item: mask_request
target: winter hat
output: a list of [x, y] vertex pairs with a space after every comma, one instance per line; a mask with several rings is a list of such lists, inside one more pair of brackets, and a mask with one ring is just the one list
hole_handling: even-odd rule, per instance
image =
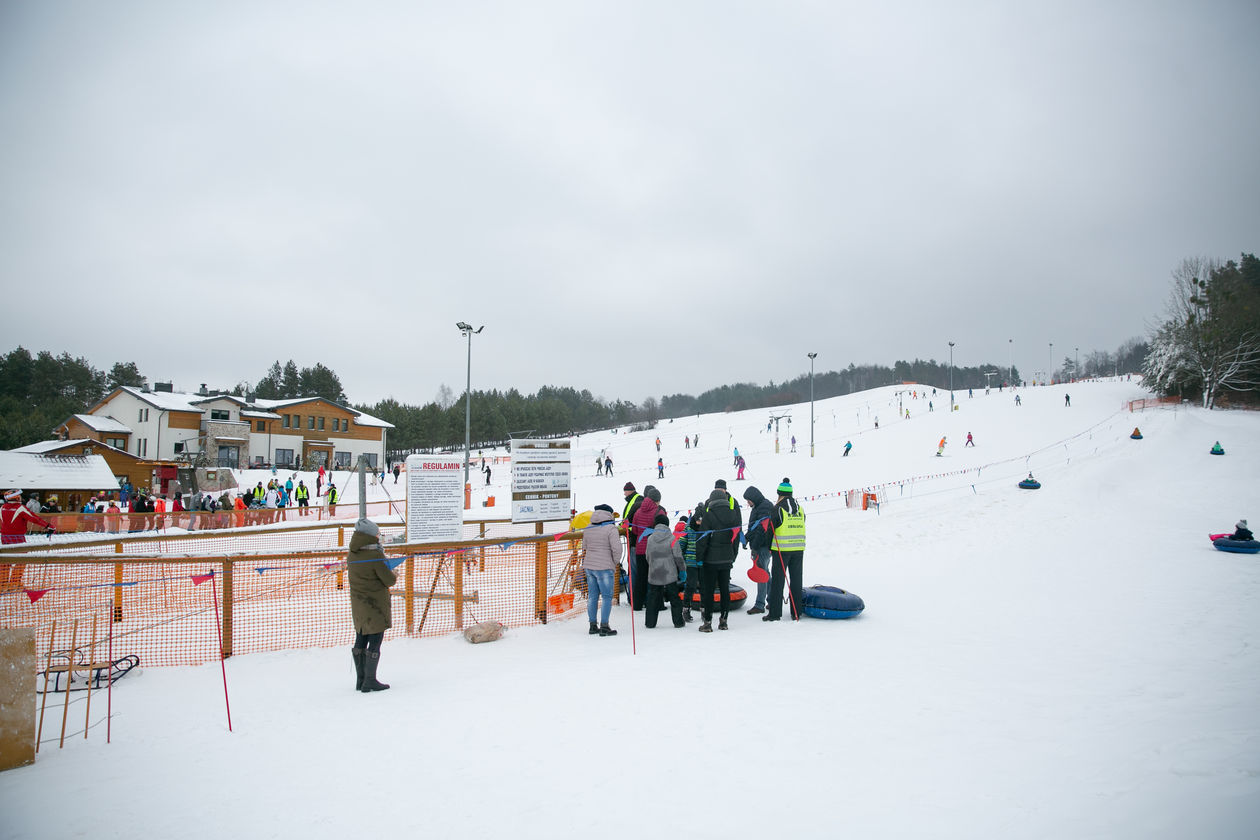
[[10, 489], [4, 493], [4, 499], [6, 502], [15, 501], [20, 501], [22, 496], [22, 491], [19, 489]]
[[651, 485], [647, 485], [644, 490], [644, 494], [655, 502], [659, 504], [661, 500], [661, 495], [658, 489]]
[[792, 495], [793, 490], [788, 477], [784, 477], [777, 489], [777, 491], [780, 495], [787, 496]]
[[747, 501], [752, 502], [755, 504], [764, 497], [757, 487], [751, 485], [743, 492], [743, 498]]
[[725, 490], [727, 487], [726, 481], [723, 479], [719, 479], [715, 481], [714, 488], [719, 489]]
[[356, 522], [354, 530], [358, 533], [363, 533], [373, 537], [379, 536], [379, 528], [375, 522], [365, 518], [361, 518]]
[[1240, 519], [1238, 523], [1236, 523], [1236, 528], [1244, 530], [1248, 530], [1247, 519]]
[[636, 490], [635, 486], [632, 482], [628, 482], [623, 486], [623, 491], [634, 492]]
[[669, 525], [669, 518], [667, 514], [663, 513], [658, 513], [654, 520], [654, 525]]
[[614, 509], [610, 506], [606, 504], [599, 504], [594, 507], [594, 511], [595, 510], [605, 511], [611, 514], [615, 514]]

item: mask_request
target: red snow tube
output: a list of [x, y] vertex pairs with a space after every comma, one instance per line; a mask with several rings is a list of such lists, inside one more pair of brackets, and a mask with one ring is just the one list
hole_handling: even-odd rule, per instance
[[[729, 609], [733, 611], [743, 605], [747, 598], [747, 592], [741, 587], [732, 583], [729, 587]], [[693, 609], [702, 609], [702, 600], [698, 591], [692, 593], [690, 605], [684, 600], [684, 606], [689, 606]], [[713, 610], [720, 610], [720, 593], [716, 591], [711, 593]]]

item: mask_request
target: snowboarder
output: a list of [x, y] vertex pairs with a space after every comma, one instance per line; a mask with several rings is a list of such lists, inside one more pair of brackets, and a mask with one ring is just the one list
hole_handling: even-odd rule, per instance
[[658, 458], [657, 466], [658, 472], [658, 478], [664, 478], [664, 466], [662, 458]]
[[851, 441], [847, 441], [844, 447], [843, 456], [841, 457], [847, 457], [852, 447]]
[[938, 450], [936, 454], [939, 457], [943, 455], [943, 451], [945, 447], [946, 443], [946, 438], [947, 437], [943, 436], [940, 441], [938, 446]]
[[1065, 407], [1070, 407], [1070, 395], [1069, 395], [1065, 393], [1064, 398], [1065, 396]]
[[745, 459], [740, 455], [737, 460], [737, 473], [736, 480], [744, 480], [744, 473], [746, 466]]

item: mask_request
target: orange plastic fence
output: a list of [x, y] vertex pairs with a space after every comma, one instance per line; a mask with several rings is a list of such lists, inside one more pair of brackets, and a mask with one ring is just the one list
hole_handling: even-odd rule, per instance
[[[0, 627], [35, 627], [40, 667], [47, 657], [53, 621], [57, 622], [56, 648], [66, 647], [65, 628], [78, 618], [80, 649], [95, 641], [96, 659], [104, 659], [111, 644], [114, 659], [134, 653], [142, 666], [195, 665], [219, 658], [220, 621], [225, 655], [309, 647], [349, 645], [354, 638], [345, 568], [349, 526], [289, 531], [223, 534], [177, 540], [147, 537], [89, 546], [58, 546], [59, 553], [0, 554], [0, 582], [20, 575], [20, 586], [0, 593]], [[386, 637], [442, 635], [481, 621], [494, 620], [513, 628], [542, 622], [585, 607], [578, 542], [537, 535], [503, 535], [452, 544], [389, 545], [403, 527], [384, 525], [381, 536], [388, 556], [400, 559], [392, 606], [393, 627]], [[472, 530], [535, 531], [534, 526], [474, 525]], [[97, 616], [97, 638], [87, 639], [93, 616]]]
[[[130, 534], [153, 531], [168, 531], [189, 532], [247, 527], [282, 523], [295, 524], [333, 520], [353, 522], [360, 516], [358, 502], [331, 505], [319, 505], [306, 508], [292, 507], [275, 509], [261, 508], [243, 510], [191, 511], [156, 513], [40, 513], [41, 517], [55, 526], [59, 533]], [[366, 504], [367, 515], [371, 518], [405, 514], [405, 501], [390, 501], [370, 502]]]

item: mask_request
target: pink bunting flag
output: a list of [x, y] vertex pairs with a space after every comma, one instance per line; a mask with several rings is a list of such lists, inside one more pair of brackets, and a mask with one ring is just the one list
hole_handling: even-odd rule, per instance
[[213, 572], [212, 572], [200, 575], [192, 575], [191, 578], [194, 584], [195, 585], [199, 585], [213, 578]]
[[46, 589], [42, 590], [36, 590], [24, 589], [25, 594], [27, 595], [32, 605], [45, 595], [49, 590]]

